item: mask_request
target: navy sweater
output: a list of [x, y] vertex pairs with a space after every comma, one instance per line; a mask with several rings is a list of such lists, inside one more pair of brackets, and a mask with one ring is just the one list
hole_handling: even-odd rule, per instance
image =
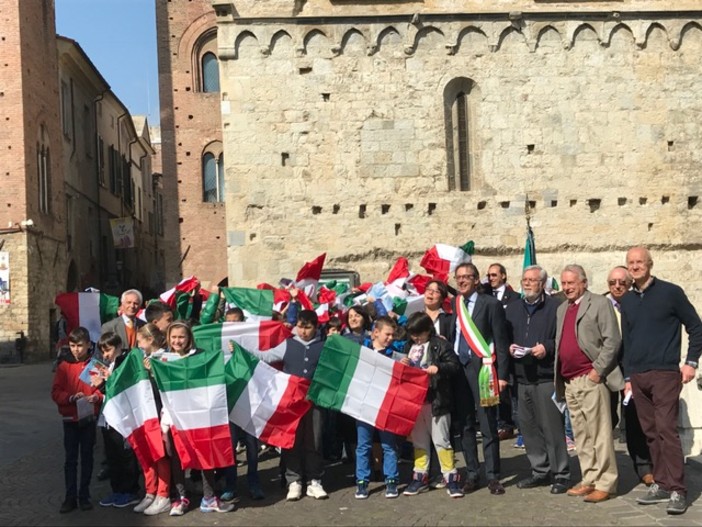
[[518, 383], [525, 384], [552, 383], [554, 378], [555, 341], [556, 329], [556, 311], [560, 302], [544, 293], [541, 298], [533, 307], [533, 312], [529, 312], [528, 305], [525, 301], [511, 302], [504, 308], [511, 342], [526, 347], [532, 347], [539, 343], [544, 345], [547, 354], [541, 359], [536, 359], [531, 353], [520, 359], [510, 358], [514, 368], [514, 372]]
[[699, 316], [681, 288], [673, 284], [654, 277], [649, 287], [642, 292], [633, 290], [625, 295], [621, 301], [621, 316], [623, 343], [622, 363], [625, 376], [652, 370], [678, 370], [680, 366], [681, 350], [681, 326], [684, 325], [689, 336], [689, 347], [686, 360], [697, 361], [702, 353], [702, 323]]
[[303, 341], [297, 336], [286, 339], [286, 346], [279, 346], [271, 350], [262, 352], [254, 351], [248, 352], [267, 363], [283, 362], [283, 372], [305, 378], [311, 380], [316, 369], [324, 344], [317, 336], [310, 341]]

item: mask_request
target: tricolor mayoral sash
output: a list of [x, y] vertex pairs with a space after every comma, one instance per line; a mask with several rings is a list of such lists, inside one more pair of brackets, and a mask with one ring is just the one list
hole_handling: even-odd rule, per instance
[[494, 353], [494, 342], [488, 344], [476, 326], [469, 313], [462, 296], [456, 296], [456, 312], [462, 334], [471, 350], [482, 359], [482, 364], [478, 378], [479, 383], [480, 405], [483, 407], [490, 407], [499, 404], [499, 393], [497, 372], [495, 366]]

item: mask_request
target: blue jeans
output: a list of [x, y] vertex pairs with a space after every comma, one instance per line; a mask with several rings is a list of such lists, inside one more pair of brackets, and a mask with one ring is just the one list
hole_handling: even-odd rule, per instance
[[[63, 422], [65, 458], [64, 470], [66, 494], [66, 499], [74, 499], [78, 498], [83, 501], [90, 499], [89, 487], [93, 468], [93, 451], [96, 440], [96, 420], [87, 420], [83, 422]], [[78, 486], [78, 460], [80, 454], [80, 486]]]
[[[230, 422], [230, 429], [234, 450], [239, 439], [243, 439], [246, 449], [247, 473], [247, 481], [249, 489], [260, 485], [259, 477], [257, 468], [258, 464], [259, 439], [244, 431], [239, 427]], [[225, 469], [225, 490], [236, 493], [237, 481], [237, 466], [233, 465]]]
[[[370, 481], [371, 471], [371, 456], [374, 432], [377, 430], [374, 427], [359, 420], [356, 424], [357, 432], [356, 465], [356, 477], [357, 481]], [[397, 480], [399, 478], [396, 446], [397, 436], [390, 432], [378, 430], [383, 453], [383, 469], [386, 480], [391, 479]]]
[[567, 407], [566, 408], [564, 414], [564, 421], [565, 435], [572, 440], [574, 440], [574, 435], [569, 411]]

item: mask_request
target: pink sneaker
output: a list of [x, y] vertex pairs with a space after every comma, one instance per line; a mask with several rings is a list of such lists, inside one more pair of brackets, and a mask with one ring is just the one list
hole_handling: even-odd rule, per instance
[[172, 503], [169, 515], [172, 516], [182, 516], [188, 511], [190, 502], [187, 498], [181, 497], [182, 498]]

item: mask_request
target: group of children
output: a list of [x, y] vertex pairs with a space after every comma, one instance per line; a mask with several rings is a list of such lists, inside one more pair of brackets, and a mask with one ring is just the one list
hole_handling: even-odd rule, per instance
[[[96, 423], [102, 430], [112, 493], [100, 501], [101, 506], [132, 507], [134, 511], [150, 515], [165, 513], [175, 516], [184, 514], [190, 507], [183, 469], [169, 429], [169, 416], [162, 409], [158, 390], [152, 377], [153, 391], [162, 420], [162, 433], [166, 455], [150, 467], [142, 467], [145, 495], [139, 498], [139, 468], [134, 454], [123, 437], [100, 418], [100, 407], [104, 397], [105, 381], [124, 359], [120, 337], [110, 331], [102, 335], [93, 354], [107, 367], [87, 385], [80, 377], [91, 356], [90, 336], [85, 328], [75, 328], [68, 336], [71, 354], [58, 364], [51, 394], [64, 420], [65, 473], [66, 495], [59, 512], [66, 513], [79, 507], [84, 511], [92, 508], [89, 486], [93, 467], [93, 450], [96, 439]], [[409, 440], [414, 445], [414, 473], [403, 494], [412, 496], [427, 489], [431, 446], [435, 448], [447, 492], [452, 498], [463, 497], [450, 439], [452, 398], [451, 377], [459, 371], [459, 363], [448, 341], [436, 336], [434, 321], [425, 312], [413, 313], [406, 322], [407, 340], [398, 351], [396, 333], [398, 326], [396, 320], [384, 314], [372, 320], [364, 307], [356, 305], [347, 310], [344, 322], [334, 317], [320, 330], [316, 312], [300, 309], [295, 316], [293, 334], [282, 351], [256, 352], [258, 358], [269, 363], [280, 363], [284, 372], [308, 379], [313, 377], [327, 335], [338, 333], [408, 366], [424, 369], [431, 379], [427, 396]], [[399, 496], [398, 452], [403, 438], [340, 414], [312, 406], [298, 424], [294, 446], [281, 452], [281, 463], [289, 501], [300, 500], [304, 494], [317, 500], [329, 497], [322, 484], [324, 472], [324, 421], [331, 418], [349, 421], [355, 428], [355, 437], [346, 439], [346, 454], [356, 462], [356, 499], [366, 499], [374, 463], [382, 459], [386, 499]], [[189, 323], [173, 320], [172, 313], [164, 303], [152, 303], [145, 310], [147, 323], [137, 330], [137, 348], [126, 353], [142, 353], [145, 368], [150, 371], [150, 361], [165, 353], [184, 359], [199, 352]], [[201, 512], [228, 512], [235, 509], [236, 497], [236, 465], [218, 470], [202, 470], [202, 497], [200, 507]], [[246, 444], [248, 468], [247, 482], [252, 499], [264, 499], [257, 471], [258, 440], [230, 423], [234, 448], [240, 439]], [[234, 307], [226, 312], [225, 321], [243, 321], [242, 311]], [[215, 492], [216, 475], [224, 475], [224, 490], [218, 497]], [[79, 454], [81, 466], [80, 486], [76, 481]]]

